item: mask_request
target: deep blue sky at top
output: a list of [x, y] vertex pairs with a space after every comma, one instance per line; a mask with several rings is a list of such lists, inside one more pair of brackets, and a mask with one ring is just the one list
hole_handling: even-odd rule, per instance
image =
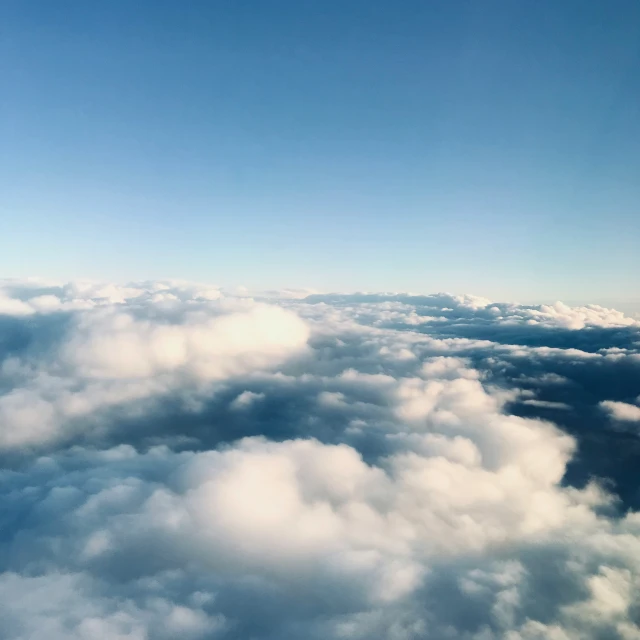
[[126, 279], [176, 277], [255, 287], [299, 286], [326, 289], [461, 291], [512, 299], [623, 300], [637, 296], [640, 270], [640, 1], [295, 0], [0, 0], [0, 266], [3, 275]]

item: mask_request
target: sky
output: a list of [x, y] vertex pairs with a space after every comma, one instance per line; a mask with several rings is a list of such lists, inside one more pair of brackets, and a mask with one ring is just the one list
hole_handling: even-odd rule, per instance
[[143, 0], [107, 2], [4, 0], [0, 3], [0, 238], [0, 269], [5, 276], [81, 277], [120, 281], [169, 277], [257, 288], [301, 287], [324, 291], [467, 292], [499, 300], [593, 302], [637, 308], [640, 265], [640, 4], [634, 1], [445, 2], [356, 0], [190, 1]]
[[640, 637], [640, 0], [54, 0], [0, 0], [0, 640], [627, 640]]

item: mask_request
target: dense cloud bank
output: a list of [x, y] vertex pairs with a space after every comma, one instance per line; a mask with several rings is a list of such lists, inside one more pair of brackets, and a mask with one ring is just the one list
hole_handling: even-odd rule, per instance
[[640, 638], [640, 505], [637, 465], [640, 452], [640, 322], [601, 307], [525, 306], [454, 295], [320, 295], [294, 291], [257, 295], [180, 282], [145, 282], [124, 287], [80, 282], [4, 281], [0, 293], [0, 638], [13, 640], [298, 639], [632, 640]]

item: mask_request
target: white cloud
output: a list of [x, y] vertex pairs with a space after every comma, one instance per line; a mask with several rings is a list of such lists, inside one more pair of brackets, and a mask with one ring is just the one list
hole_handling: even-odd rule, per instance
[[248, 407], [255, 403], [257, 401], [264, 399], [265, 395], [264, 393], [256, 393], [249, 391], [244, 391], [236, 397], [231, 404], [231, 408], [238, 410]]
[[589, 326], [598, 327], [611, 327], [640, 326], [636, 320], [626, 316], [622, 312], [597, 305], [589, 305], [581, 307], [570, 307], [559, 301], [552, 305], [542, 305], [528, 309], [523, 315], [533, 321], [547, 325], [565, 327], [569, 329], [582, 329]]
[[[185, 386], [194, 387], [273, 367], [305, 349], [309, 333], [307, 326], [295, 313], [277, 306], [245, 301], [198, 301], [188, 298], [190, 289], [181, 290], [182, 299], [168, 313], [156, 312], [154, 299], [159, 285], [143, 289], [89, 286], [74, 284], [60, 288], [77, 296], [98, 296], [101, 301], [95, 308], [79, 309], [75, 301], [66, 306], [69, 322], [65, 330], [52, 323], [53, 342], [45, 351], [27, 352], [21, 357], [11, 356], [2, 363], [2, 371], [12, 389], [0, 397], [0, 448], [42, 443], [73, 431], [81, 417], [91, 424], [99, 410], [184, 390]], [[49, 302], [39, 307], [42, 312], [62, 308]], [[30, 305], [39, 304], [40, 296], [29, 300]], [[47, 295], [47, 299], [60, 300], [54, 296]]]
[[523, 404], [535, 407], [553, 409], [569, 410], [572, 408], [568, 404], [560, 402], [546, 401], [534, 399], [528, 399], [523, 401]]
[[94, 640], [101, 637], [107, 640], [146, 640], [151, 637], [166, 640], [178, 637], [196, 639], [221, 637], [226, 625], [224, 617], [219, 615], [209, 616], [201, 608], [177, 605], [161, 597], [149, 597], [142, 606], [128, 598], [100, 595], [100, 584], [84, 573], [51, 573], [39, 576], [25, 576], [11, 572], [0, 573], [0, 610], [3, 623], [0, 637], [21, 640]]
[[633, 422], [640, 421], [640, 406], [623, 402], [613, 401], [602, 401], [600, 405], [613, 419], [621, 421], [628, 421]]
[[[638, 406], [607, 399], [633, 395], [638, 373], [638, 328], [615, 312], [598, 307], [522, 306], [447, 294], [301, 298], [303, 292], [231, 295], [218, 287], [172, 281], [126, 285], [5, 282], [6, 328], [0, 359], [0, 446], [7, 461], [0, 473], [0, 639], [134, 639], [203, 638], [415, 640], [425, 638], [496, 640], [638, 638], [636, 612], [640, 603], [640, 516], [632, 503], [618, 513], [614, 487], [574, 475], [582, 463], [607, 460], [606, 448], [619, 433], [601, 428], [607, 412], [616, 419], [634, 420]], [[596, 433], [597, 461], [588, 451]], [[554, 422], [523, 415], [553, 416]]]
[[309, 333], [303, 321], [289, 311], [276, 307], [264, 305], [254, 305], [249, 309], [213, 316], [207, 313], [187, 314], [181, 324], [160, 323], [154, 320], [138, 319], [129, 314], [109, 311], [105, 313], [82, 315], [73, 337], [61, 347], [61, 359], [76, 369], [81, 376], [92, 378], [145, 378], [168, 372], [182, 372], [204, 379], [223, 378], [256, 368], [263, 368], [275, 363], [304, 347]]

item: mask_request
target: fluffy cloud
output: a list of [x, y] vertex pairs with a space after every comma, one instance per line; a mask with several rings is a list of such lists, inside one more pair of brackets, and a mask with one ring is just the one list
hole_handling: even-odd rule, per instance
[[218, 316], [205, 311], [185, 315], [178, 323], [158, 322], [157, 318], [141, 319], [130, 314], [109, 310], [103, 313], [84, 313], [74, 328], [72, 337], [62, 345], [59, 357], [81, 377], [104, 379], [132, 379], [147, 378], [168, 373], [181, 373], [205, 380], [224, 378], [254, 369], [264, 368], [277, 363], [306, 344], [308, 331], [304, 323], [292, 313], [278, 307], [257, 304], [235, 312], [226, 310]]
[[520, 640], [640, 637], [640, 521], [635, 433], [608, 428], [610, 419], [633, 420], [640, 373], [640, 328], [620, 313], [598, 307], [522, 306], [448, 294], [325, 296], [286, 292], [261, 295], [178, 282], [115, 284], [28, 282], [5, 282], [0, 310], [0, 445], [4, 464], [0, 476], [0, 638], [56, 639], [275, 638]]
[[614, 420], [625, 421], [635, 422], [640, 421], [640, 406], [623, 402], [613, 401], [601, 401], [600, 406], [609, 413]]
[[487, 299], [475, 296], [441, 293], [428, 296], [400, 294], [310, 295], [306, 300], [316, 303], [326, 303], [343, 306], [354, 310], [360, 315], [366, 314], [373, 307], [373, 313], [380, 322], [401, 319], [408, 324], [420, 324], [424, 322], [444, 322], [454, 320], [477, 320], [491, 321], [492, 324], [505, 326], [522, 325], [579, 330], [590, 327], [639, 327], [640, 322], [626, 316], [622, 312], [597, 305], [589, 305], [581, 307], [571, 307], [560, 302], [550, 305], [522, 305], [510, 303], [493, 303]]
[[[128, 405], [124, 411], [141, 411], [135, 404], [146, 400], [146, 410], [154, 398], [185, 390], [196, 391], [204, 385], [276, 366], [291, 356], [304, 350], [309, 334], [307, 326], [297, 315], [280, 307], [248, 300], [212, 301], [198, 290], [193, 298], [177, 297], [156, 299], [156, 286], [147, 291], [131, 287], [86, 288], [75, 285], [61, 288], [77, 296], [84, 292], [86, 298], [63, 297], [59, 304], [39, 308], [35, 336], [18, 337], [18, 346], [10, 343], [12, 325], [8, 322], [8, 353], [1, 366], [0, 383], [9, 390], [0, 399], [0, 447], [9, 448], [30, 444], [38, 445], [95, 424], [106, 408]], [[37, 296], [22, 304], [31, 304], [43, 296]], [[91, 302], [91, 308], [84, 308], [83, 302]], [[65, 303], [69, 308], [60, 315]], [[40, 340], [39, 331], [47, 340]]]
[[44, 640], [91, 640], [98, 638], [113, 640], [144, 640], [149, 637], [170, 639], [176, 637], [194, 639], [221, 637], [226, 628], [224, 616], [208, 616], [199, 605], [197, 594], [192, 603], [180, 605], [161, 597], [150, 596], [142, 605], [126, 597], [110, 597], [101, 593], [100, 585], [85, 573], [51, 573], [35, 576], [26, 576], [6, 571], [0, 577], [0, 610], [3, 622], [3, 637], [19, 639]]

